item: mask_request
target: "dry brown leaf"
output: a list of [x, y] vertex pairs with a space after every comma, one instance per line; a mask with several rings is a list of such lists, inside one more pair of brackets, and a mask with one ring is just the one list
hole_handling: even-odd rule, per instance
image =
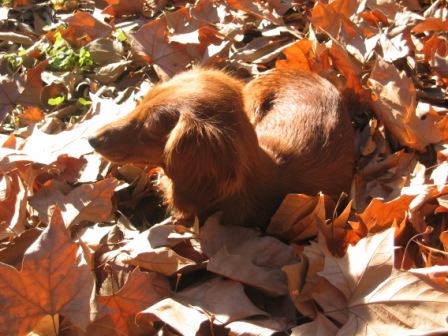
[[197, 262], [182, 256], [177, 253], [171, 248], [182, 242], [186, 244], [195, 236], [185, 228], [182, 234], [179, 230], [181, 225], [163, 224], [164, 223], [154, 226], [148, 230], [141, 233], [133, 240], [125, 245], [119, 250], [129, 255], [128, 263], [135, 266], [139, 266], [146, 269], [168, 275], [171, 275], [179, 271], [188, 266], [195, 266]]
[[285, 332], [287, 328], [284, 324], [279, 322], [274, 319], [265, 319], [258, 317], [251, 320], [241, 320], [230, 323], [226, 325], [226, 329], [230, 329], [228, 336], [269, 336], [278, 334], [280, 331]]
[[254, 229], [240, 227], [224, 226], [219, 223], [219, 214], [216, 214], [207, 220], [200, 233], [200, 240], [203, 252], [210, 258], [207, 267], [209, 271], [243, 283], [256, 288], [262, 292], [274, 296], [283, 295], [287, 293], [286, 277], [281, 270], [283, 266], [296, 263], [296, 258], [291, 248], [272, 237], [259, 237], [259, 233]]
[[254, 16], [258, 17], [258, 18], [267, 20], [277, 25], [282, 25], [282, 22], [279, 16], [271, 5], [271, 2], [256, 2], [249, 0], [229, 0], [228, 3], [230, 6], [237, 10], [240, 10]]
[[336, 335], [339, 329], [335, 325], [331, 320], [327, 318], [324, 314], [318, 313], [316, 318], [313, 322], [304, 324], [300, 326], [293, 328], [291, 336], [310, 336], [314, 335], [325, 336], [332, 336]]
[[202, 324], [208, 321], [211, 316], [206, 315], [201, 309], [194, 306], [186, 306], [171, 298], [167, 298], [157, 303], [151, 307], [141, 312], [139, 315], [146, 316], [152, 321], [157, 321], [159, 320], [164, 322], [183, 335], [197, 335], [199, 329]]
[[33, 68], [28, 70], [26, 74], [26, 80], [24, 88], [20, 95], [17, 99], [16, 104], [22, 104], [26, 106], [38, 106], [41, 102], [41, 92], [44, 87], [41, 77], [46, 68], [48, 64], [48, 60], [45, 60], [37, 65]]
[[432, 17], [434, 18], [428, 18], [424, 21], [416, 25], [412, 30], [415, 34], [419, 34], [423, 32], [427, 32], [430, 31], [434, 32], [443, 31], [447, 31], [448, 29], [448, 21], [444, 21], [440, 18]]
[[84, 11], [76, 11], [73, 15], [69, 15], [66, 19], [66, 21], [70, 29], [74, 31], [70, 37], [74, 38], [72, 39], [72, 45], [77, 46], [82, 46], [90, 42], [95, 39], [109, 36], [112, 32], [112, 27], [103, 21], [101, 21], [94, 17], [91, 13]]
[[[341, 329], [338, 334], [343, 335], [367, 335], [371, 333], [384, 334], [408, 335], [410, 333], [421, 335], [431, 332], [441, 332], [448, 327], [446, 316], [448, 312], [448, 293], [426, 279], [410, 272], [398, 271], [393, 268], [393, 244], [394, 230], [390, 229], [383, 232], [362, 240], [354, 247], [349, 247], [346, 257], [339, 259], [326, 256], [324, 268], [319, 274], [342, 292], [347, 300], [347, 307], [349, 314], [349, 320]], [[332, 311], [333, 302], [328, 301], [329, 310]], [[323, 307], [325, 312], [327, 307]]]
[[140, 28], [141, 29], [131, 36], [136, 41], [133, 44], [134, 51], [144, 62], [148, 62], [161, 68], [166, 75], [170, 77], [182, 70], [192, 61], [193, 57], [189, 55], [188, 51], [186, 46], [175, 42], [171, 43], [168, 40], [168, 33], [166, 19], [162, 18], [147, 23]]
[[79, 245], [71, 241], [69, 234], [65, 227], [59, 208], [56, 208], [50, 224], [41, 235], [26, 252], [23, 261], [23, 266], [20, 272], [8, 265], [0, 263], [0, 302], [2, 307], [6, 307], [0, 317], [0, 328], [4, 334], [25, 334], [32, 330], [42, 318], [48, 315], [63, 315], [80, 328], [85, 331], [87, 326], [94, 318], [97, 312], [91, 302], [91, 298], [94, 292], [94, 281], [89, 267], [83, 257]]
[[10, 111], [14, 106], [13, 104], [24, 90], [26, 81], [16, 72], [11, 78], [1, 75], [0, 76], [0, 122], [3, 122], [5, 118]]
[[101, 222], [107, 219], [110, 215], [113, 209], [111, 199], [119, 181], [114, 178], [110, 178], [93, 184], [84, 184], [72, 190], [67, 184], [53, 181], [46, 186], [40, 189], [34, 196], [30, 197], [29, 202], [38, 212], [40, 218], [44, 223], [48, 223], [56, 203], [60, 206], [64, 220], [67, 226], [71, 226], [84, 220], [95, 222]]
[[431, 143], [436, 143], [441, 140], [442, 135], [437, 127], [437, 123], [442, 119], [430, 111], [427, 114], [427, 118], [422, 120], [417, 114], [417, 107], [414, 84], [411, 79], [404, 74], [400, 74], [394, 65], [388, 64], [381, 59], [376, 62], [376, 64], [369, 79], [369, 84], [375, 96], [373, 101], [372, 106], [377, 116], [385, 125], [388, 129], [403, 146], [408, 146], [420, 151], [424, 151], [426, 146]]
[[27, 196], [24, 184], [17, 172], [12, 172], [8, 175], [3, 175], [0, 181], [0, 240], [11, 236], [15, 236], [21, 233], [25, 230], [26, 220], [26, 205], [28, 197]]
[[143, 12], [144, 4], [144, 0], [106, 0], [109, 5], [108, 7], [104, 9], [102, 13], [105, 14], [115, 16], [125, 16], [129, 15], [140, 14]]
[[345, 97], [349, 102], [353, 101], [366, 102], [366, 92], [363, 86], [359, 77], [360, 70], [347, 51], [343, 48], [342, 44], [333, 41], [332, 45], [329, 51], [333, 63], [345, 77], [347, 81], [344, 90], [346, 92]]
[[[199, 333], [204, 322], [209, 320], [218, 325], [225, 325], [234, 321], [240, 321], [247, 317], [254, 316], [261, 318], [269, 315], [258, 308], [249, 300], [244, 292], [244, 288], [240, 283], [230, 280], [224, 280], [219, 277], [215, 276], [210, 279], [199, 283], [183, 291], [176, 293], [173, 298], [164, 300], [145, 310], [142, 314], [152, 316], [151, 320], [159, 319], [166, 323], [184, 335], [194, 335]], [[274, 331], [283, 330], [278, 324]], [[246, 325], [247, 331], [252, 330]]]
[[194, 303], [195, 309], [202, 311], [205, 315], [214, 316], [214, 323], [220, 325], [224, 325], [231, 322], [244, 319], [253, 316], [268, 316], [268, 314], [255, 306], [248, 298], [245, 293], [244, 287], [241, 283], [230, 280], [225, 280], [215, 276], [207, 282], [201, 282], [197, 285], [188, 288], [174, 295], [175, 300], [187, 306], [190, 303]]

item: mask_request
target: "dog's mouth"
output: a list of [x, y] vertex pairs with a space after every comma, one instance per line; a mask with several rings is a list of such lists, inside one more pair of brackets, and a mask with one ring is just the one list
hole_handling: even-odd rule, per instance
[[128, 159], [129, 155], [128, 155], [125, 153], [101, 153], [100, 151], [96, 151], [96, 152], [109, 161], [119, 164], [131, 163]]
[[96, 152], [102, 156], [102, 157], [111, 162], [117, 164], [129, 164], [134, 165], [139, 167], [143, 167], [148, 166], [157, 167], [161, 166], [160, 164], [156, 164], [156, 163], [149, 160], [142, 159], [141, 157], [133, 157], [131, 154], [115, 152], [113, 153], [102, 153], [98, 151]]

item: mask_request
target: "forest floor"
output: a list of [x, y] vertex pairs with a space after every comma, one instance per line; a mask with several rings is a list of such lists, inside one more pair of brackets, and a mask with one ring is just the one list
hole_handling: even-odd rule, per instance
[[[448, 127], [446, 90], [448, 81], [448, 5], [442, 0], [369, 0], [301, 1], [283, 0], [175, 1], [161, 0], [53, 1], [4, 0], [0, 15], [0, 335], [150, 335], [422, 335], [448, 332], [448, 185]], [[333, 82], [348, 102], [356, 136], [357, 168], [351, 192], [334, 213], [324, 210], [335, 206], [326, 196], [288, 195], [263, 234], [255, 229], [220, 225], [217, 215], [209, 218], [203, 227], [183, 225], [166, 217], [157, 194], [159, 169], [110, 164], [93, 151], [86, 139], [101, 125], [129, 112], [153, 85], [197, 64], [223, 69], [246, 81], [274, 68], [298, 68], [317, 73]]]

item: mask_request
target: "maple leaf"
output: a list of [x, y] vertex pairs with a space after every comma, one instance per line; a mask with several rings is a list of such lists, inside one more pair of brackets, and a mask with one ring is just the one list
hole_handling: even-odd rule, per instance
[[97, 312], [91, 302], [91, 298], [94, 291], [94, 280], [89, 267], [83, 257], [82, 250], [77, 243], [72, 242], [66, 229], [59, 209], [56, 206], [51, 222], [41, 235], [28, 249], [24, 256], [21, 272], [13, 267], [6, 264], [0, 263], [0, 304], [4, 308], [0, 317], [0, 330], [4, 333], [10, 335], [22, 335], [31, 331], [44, 316], [60, 314], [69, 319], [82, 330], [86, 330], [87, 325], [94, 319]]
[[[110, 295], [97, 296], [98, 302], [104, 306], [114, 311], [106, 315], [97, 321], [88, 328], [88, 332], [92, 333], [107, 332], [111, 327], [110, 323], [104, 324], [102, 320], [112, 319], [112, 325], [117, 333], [129, 334], [139, 328], [135, 318], [136, 314], [163, 299], [172, 295], [169, 285], [168, 280], [159, 274], [142, 272], [138, 267], [135, 270], [130, 273], [127, 281], [123, 287], [117, 292]], [[103, 325], [107, 325], [103, 331], [99, 330]]]
[[404, 220], [410, 204], [415, 196], [409, 195], [403, 195], [398, 198], [389, 202], [384, 202], [379, 199], [373, 199], [369, 205], [362, 214], [357, 215], [367, 228], [369, 233], [375, 233], [383, 231], [391, 227], [395, 221], [400, 222]]
[[[398, 335], [423, 335], [433, 332], [441, 332], [448, 327], [446, 317], [448, 313], [448, 292], [440, 287], [422, 274], [430, 274], [432, 270], [428, 268], [419, 273], [395, 270], [393, 266], [393, 247], [394, 229], [389, 229], [385, 231], [359, 241], [357, 245], [349, 247], [346, 255], [342, 258], [335, 258], [323, 249], [324, 263], [321, 271], [316, 272], [314, 276], [320, 277], [326, 280], [319, 292], [324, 293], [332, 287], [341, 293], [344, 299], [335, 307], [334, 297], [318, 295], [320, 305], [326, 315], [332, 317], [344, 325], [336, 335], [368, 335], [373, 334], [388, 335], [392, 332]], [[338, 314], [338, 310], [342, 313], [345, 309], [347, 314]], [[444, 271], [448, 271], [445, 266]]]

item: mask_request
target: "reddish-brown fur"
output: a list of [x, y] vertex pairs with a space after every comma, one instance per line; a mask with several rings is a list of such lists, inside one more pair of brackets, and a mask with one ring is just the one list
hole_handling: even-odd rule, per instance
[[246, 85], [218, 70], [197, 69], [176, 76], [171, 80], [154, 87], [132, 113], [101, 128], [89, 141], [96, 151], [113, 162], [156, 165], [162, 167], [166, 175], [163, 186], [166, 204], [180, 216], [185, 217], [198, 216], [201, 220], [219, 209], [223, 212], [222, 222], [230, 224], [265, 226], [287, 193], [304, 193], [314, 195], [321, 191], [335, 198], [350, 188], [354, 163], [354, 145], [352, 125], [345, 107], [338, 92], [330, 83], [313, 73], [291, 70], [275, 70], [254, 80]]

